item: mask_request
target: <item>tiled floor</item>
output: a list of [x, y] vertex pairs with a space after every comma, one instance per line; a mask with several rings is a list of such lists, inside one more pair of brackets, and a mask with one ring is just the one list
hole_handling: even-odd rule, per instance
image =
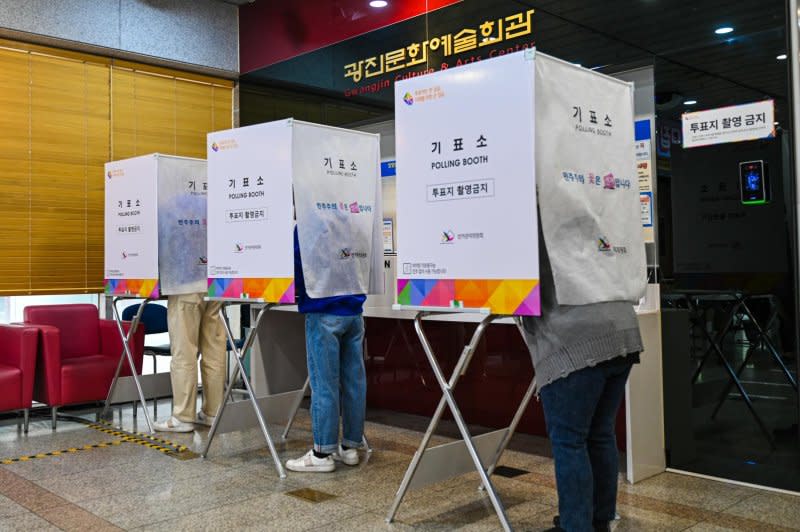
[[[157, 450], [129, 442], [0, 465], [0, 530], [304, 530], [334, 531], [413, 530], [447, 530], [486, 531], [501, 529], [487, 497], [478, 490], [477, 474], [473, 473], [408, 493], [393, 524], [385, 523], [385, 516], [422, 434], [418, 432], [371, 421], [366, 428], [374, 453], [359, 467], [342, 466], [333, 474], [292, 474], [279, 481], [258, 430], [220, 435], [213, 443], [208, 459], [179, 460]], [[621, 483], [619, 499], [620, 520], [613, 525], [617, 531], [686, 530], [710, 532], [728, 530], [800, 530], [800, 498], [673, 474], [664, 474], [633, 486]], [[514, 478], [494, 477], [514, 530], [542, 530], [549, 527], [557, 505], [551, 458], [522, 451], [519, 444], [505, 454], [502, 464], [528, 471]], [[30, 434], [24, 437], [13, 425], [0, 426], [0, 460], [121, 440], [119, 436], [100, 432], [79, 423], [62, 421], [53, 433], [47, 420], [33, 422]], [[309, 447], [310, 427], [307, 412], [303, 410], [287, 442], [278, 444], [281, 460], [301, 454]], [[191, 434], [167, 435], [167, 439], [201, 451], [207, 433], [205, 429]], [[334, 496], [317, 504], [288, 494], [301, 488], [311, 488]], [[122, 418], [123, 429], [136, 430], [128, 410]], [[447, 440], [439, 435], [434, 442]]]

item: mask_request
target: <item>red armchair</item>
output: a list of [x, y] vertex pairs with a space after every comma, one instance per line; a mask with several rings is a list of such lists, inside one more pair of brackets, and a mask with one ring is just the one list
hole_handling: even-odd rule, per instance
[[[107, 396], [123, 347], [116, 324], [113, 320], [100, 319], [97, 307], [91, 304], [52, 305], [29, 306], [24, 309], [24, 323], [39, 329], [40, 338], [33, 398], [37, 401], [51, 406], [53, 430], [56, 426], [57, 408], [61, 406], [105, 400]], [[141, 374], [144, 344], [144, 328], [140, 326], [131, 341], [131, 349], [137, 374]], [[123, 365], [121, 376], [131, 375], [127, 359]], [[127, 333], [131, 324], [126, 322], [124, 328]]]
[[37, 332], [36, 328], [13, 325], [0, 325], [0, 411], [22, 410], [24, 414], [24, 432], [28, 433], [29, 417], [29, 409], [31, 409], [37, 347]]

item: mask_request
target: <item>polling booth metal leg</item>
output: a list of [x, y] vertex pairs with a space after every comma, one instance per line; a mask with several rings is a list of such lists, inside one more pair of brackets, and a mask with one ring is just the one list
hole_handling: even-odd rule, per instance
[[302, 394], [298, 395], [298, 396], [292, 407], [290, 416], [284, 431], [282, 435], [282, 440], [286, 440], [289, 432], [295, 420], [298, 411], [303, 399], [307, 393], [310, 386], [310, 376], [307, 376], [304, 384], [302, 390]]
[[[292, 426], [295, 420], [303, 399], [307, 393], [310, 386], [310, 376], [306, 378], [306, 379], [302, 389], [302, 393], [297, 396], [296, 400], [292, 406], [290, 416], [282, 435], [282, 440], [285, 441]], [[365, 434], [362, 437], [362, 442], [363, 448], [367, 454], [372, 453], [372, 449]]]
[[267, 401], [277, 398], [286, 404], [286, 400], [293, 401], [299, 391], [278, 395], [286, 397], [272, 397], [256, 398], [244, 368], [243, 361], [245, 354], [250, 349], [256, 338], [259, 324], [267, 311], [277, 305], [267, 304], [259, 311], [254, 325], [247, 334], [243, 345], [240, 349], [236, 347], [230, 325], [226, 318], [225, 306], [228, 302], [223, 302], [223, 307], [219, 313], [219, 317], [223, 322], [228, 339], [235, 355], [234, 359], [236, 364], [233, 375], [225, 390], [225, 395], [209, 432], [207, 441], [201, 456], [206, 458], [214, 438], [221, 426], [227, 423], [226, 431], [237, 429], [230, 426], [237, 421], [225, 419], [225, 412], [238, 407], [241, 402], [227, 403], [238, 376], [241, 374], [246, 391], [245, 401], [251, 401], [253, 413], [263, 434], [280, 478], [285, 478], [286, 474], [268, 429], [266, 421], [259, 405], [263, 404], [268, 408], [272, 407]]
[[149, 432], [154, 432], [152, 420], [150, 415], [146, 407], [146, 400], [142, 385], [137, 374], [132, 352], [130, 348], [130, 341], [138, 328], [144, 308], [152, 300], [149, 298], [145, 298], [140, 305], [132, 321], [128, 332], [126, 333], [122, 324], [121, 315], [117, 307], [120, 297], [115, 297], [111, 305], [115, 322], [121, 339], [123, 344], [123, 350], [113, 379], [108, 394], [101, 416], [105, 418], [113, 399], [117, 387], [124, 361], [126, 358], [131, 372], [131, 378], [135, 386], [136, 393], [144, 408], [144, 415]]
[[[494, 472], [514, 433], [528, 405], [536, 390], [536, 379], [534, 375], [512, 420], [508, 428], [508, 431], [503, 440], [487, 470], [487, 475], [491, 476]], [[525, 335], [522, 324], [522, 317], [515, 317], [515, 323], [521, 335], [524, 343], [525, 341]], [[485, 486], [481, 485], [479, 489], [485, 489]]]
[[[474, 332], [470, 341], [464, 348], [448, 381], [442, 372], [422, 325], [422, 319], [432, 313], [421, 311], [415, 316], [414, 323], [416, 331], [443, 395], [434, 413], [430, 423], [400, 485], [387, 517], [387, 522], [392, 522], [404, 497], [409, 489], [416, 489], [466, 473], [473, 469], [477, 471], [504, 530], [512, 530], [503, 505], [492, 483], [484, 463], [495, 464], [512, 432], [511, 427], [472, 437], [454, 398], [454, 390], [460, 378], [464, 374], [487, 327], [500, 316], [489, 315], [481, 321]], [[427, 448], [444, 412], [449, 407], [463, 440]], [[517, 424], [524, 408], [520, 407], [514, 419]], [[525, 397], [528, 401], [534, 390], [533, 383]]]
[[[703, 326], [702, 329], [709, 343], [708, 347], [701, 361], [692, 378], [692, 384], [696, 382], [700, 375], [705, 363], [712, 353], [716, 354], [725, 371], [728, 375], [729, 379], [723, 399], [727, 396], [731, 388], [735, 386], [749, 411], [773, 449], [775, 445], [774, 440], [764, 421], [756, 410], [751, 398], [740, 379], [739, 374], [732, 366], [726, 357], [721, 347], [726, 337], [735, 324], [741, 308], [746, 308], [744, 297], [738, 294], [731, 294], [732, 305], [723, 329], [715, 338]], [[716, 415], [721, 405], [720, 403], [712, 414], [712, 418]], [[758, 330], [762, 331], [759, 325]]]
[[[752, 356], [760, 346], [764, 346], [770, 355], [776, 362], [796, 394], [798, 389], [796, 380], [769, 338], [766, 332], [756, 318], [748, 306], [746, 297], [741, 297], [737, 302], [737, 308], [741, 308], [744, 314], [756, 330], [755, 338], [743, 361], [735, 373], [735, 379], [731, 378], [722, 393], [712, 414], [712, 419], [715, 419], [728, 396], [734, 386], [741, 382], [741, 374], [748, 364]], [[757, 415], [756, 417], [762, 430], [770, 443], [774, 448], [774, 442], [771, 435]], [[749, 407], [750, 405], [749, 397], [741, 395]]]
[[745, 314], [756, 329], [756, 338], [763, 342], [769, 352], [794, 390], [797, 392], [798, 386], [795, 377], [786, 365], [782, 357], [770, 339], [767, 333], [756, 318], [747, 303], [748, 298], [743, 298], [741, 302], [741, 307]]

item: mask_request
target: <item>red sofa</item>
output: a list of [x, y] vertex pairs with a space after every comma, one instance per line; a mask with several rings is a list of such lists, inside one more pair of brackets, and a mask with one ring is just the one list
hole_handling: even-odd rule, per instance
[[[52, 407], [52, 426], [55, 430], [57, 408], [65, 405], [104, 401], [107, 397], [123, 348], [116, 324], [113, 320], [100, 319], [97, 307], [91, 304], [52, 305], [29, 306], [24, 309], [24, 323], [39, 330], [40, 339], [33, 399]], [[137, 373], [141, 375], [144, 345], [144, 327], [139, 326], [131, 342], [131, 349]], [[126, 376], [131, 374], [126, 360], [120, 375]], [[124, 323], [125, 332], [129, 330], [130, 323]]]
[[35, 328], [16, 325], [2, 325], [0, 327], [0, 412], [22, 410], [24, 414], [24, 433], [28, 432], [29, 413], [32, 403], [32, 399], [37, 351], [37, 332]]

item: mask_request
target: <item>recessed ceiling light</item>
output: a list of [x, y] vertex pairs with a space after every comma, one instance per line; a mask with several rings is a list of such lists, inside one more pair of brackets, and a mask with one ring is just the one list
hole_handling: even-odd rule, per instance
[[721, 35], [727, 34], [733, 32], [734, 28], [728, 26], [724, 26], [724, 27], [717, 28], [715, 31], [716, 34]]
[[388, 4], [389, 3], [385, 0], [373, 0], [368, 4], [372, 7], [377, 8], [382, 8], [387, 6]]
[[687, 100], [683, 103], [686, 105], [693, 105], [697, 104], [697, 101], [695, 100]]
[[787, 58], [787, 54], [781, 54], [776, 57], [777, 60], [786, 60]]

